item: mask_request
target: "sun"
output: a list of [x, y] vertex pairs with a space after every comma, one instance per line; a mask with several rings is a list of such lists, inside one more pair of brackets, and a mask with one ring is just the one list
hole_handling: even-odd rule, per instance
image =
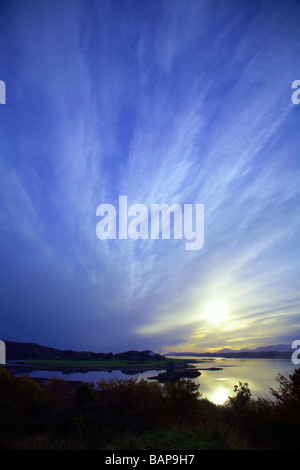
[[228, 304], [223, 300], [221, 299], [213, 299], [206, 304], [204, 311], [203, 317], [210, 321], [211, 323], [215, 324], [219, 324], [224, 322], [228, 320], [229, 308]]

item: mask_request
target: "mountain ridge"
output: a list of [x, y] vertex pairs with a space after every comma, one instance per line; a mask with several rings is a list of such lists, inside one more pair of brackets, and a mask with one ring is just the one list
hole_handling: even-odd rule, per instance
[[228, 348], [223, 348], [217, 351], [211, 352], [171, 352], [164, 354], [167, 356], [187, 356], [187, 355], [204, 357], [202, 356], [216, 357], [214, 356], [223, 355], [233, 357], [234, 355], [238, 357], [275, 357], [288, 357], [292, 352], [291, 345], [283, 344], [278, 344], [276, 345], [263, 346], [253, 349], [243, 348], [236, 350]]
[[290, 345], [282, 344], [278, 344], [276, 345], [272, 345], [259, 347], [254, 349], [246, 348], [242, 348], [238, 350], [234, 350], [229, 348], [224, 348], [220, 350], [215, 351], [219, 353], [224, 352], [232, 353], [237, 352], [260, 352], [271, 351], [282, 352], [286, 352], [291, 350], [291, 346]]

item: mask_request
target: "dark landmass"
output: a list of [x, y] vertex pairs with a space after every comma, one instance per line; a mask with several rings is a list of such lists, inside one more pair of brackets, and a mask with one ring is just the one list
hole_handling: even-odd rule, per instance
[[167, 370], [158, 374], [158, 375], [148, 378], [151, 380], [156, 380], [161, 383], [166, 382], [172, 382], [176, 383], [179, 380], [183, 378], [188, 378], [190, 379], [195, 378], [201, 375], [199, 371], [191, 366], [191, 367], [182, 368], [182, 366], [177, 366], [174, 362], [170, 362], [167, 366]]
[[253, 350], [242, 349], [238, 350], [233, 350], [225, 348], [214, 353], [202, 352], [204, 353], [194, 352], [171, 352], [164, 355], [155, 353], [149, 350], [141, 351], [132, 350], [113, 354], [111, 351], [107, 353], [103, 352], [65, 350], [45, 346], [34, 343], [25, 343], [21, 342], [5, 341], [6, 347], [6, 357], [8, 361], [37, 359], [53, 360], [57, 359], [62, 360], [90, 360], [92, 361], [99, 360], [103, 361], [108, 360], [120, 360], [145, 362], [150, 360], [163, 361], [170, 356], [176, 356], [180, 357], [191, 356], [202, 358], [216, 358], [220, 357], [229, 358], [291, 358], [292, 350], [289, 346], [281, 344], [257, 348]]
[[101, 352], [84, 351], [62, 350], [33, 343], [28, 343], [8, 341], [4, 340], [6, 347], [6, 357], [8, 361], [32, 359], [42, 359], [53, 360], [57, 359], [64, 360], [113, 360], [111, 359], [119, 360], [146, 361], [150, 359], [152, 360], [161, 361], [165, 359], [165, 356], [153, 352], [149, 350], [141, 351], [127, 351], [113, 354], [112, 352], [107, 353]]
[[40, 345], [33, 343], [26, 343], [5, 341], [7, 362], [6, 367], [9, 371], [15, 374], [27, 374], [34, 370], [60, 371], [66, 374], [76, 372], [85, 373], [91, 371], [109, 371], [118, 370], [127, 375], [131, 375], [152, 370], [165, 371], [170, 364], [185, 370], [187, 375], [190, 366], [187, 360], [181, 359], [169, 359], [162, 355], [154, 353], [151, 350], [139, 351], [132, 350], [114, 354], [108, 353], [85, 351], [61, 350]]
[[266, 350], [262, 350], [256, 351], [257, 350], [249, 351], [236, 351], [224, 352], [224, 349], [223, 352], [219, 351], [220, 352], [211, 353], [207, 352], [203, 353], [199, 353], [185, 352], [180, 353], [176, 352], [172, 353], [167, 353], [166, 356], [172, 356], [181, 357], [192, 356], [202, 358], [206, 357], [213, 358], [247, 358], [251, 359], [252, 358], [257, 359], [261, 358], [280, 359], [288, 359], [291, 357], [293, 350], [287, 351]]

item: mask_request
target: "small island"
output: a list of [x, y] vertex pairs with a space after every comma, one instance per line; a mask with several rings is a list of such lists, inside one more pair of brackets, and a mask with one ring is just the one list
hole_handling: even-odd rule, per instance
[[182, 378], [195, 378], [200, 376], [202, 374], [197, 370], [196, 369], [189, 367], [185, 367], [183, 368], [181, 367], [177, 369], [175, 363], [170, 361], [167, 365], [167, 370], [164, 372], [159, 373], [158, 375], [147, 378], [150, 380], [156, 380], [161, 383], [166, 382], [176, 382], [176, 381], [181, 379]]

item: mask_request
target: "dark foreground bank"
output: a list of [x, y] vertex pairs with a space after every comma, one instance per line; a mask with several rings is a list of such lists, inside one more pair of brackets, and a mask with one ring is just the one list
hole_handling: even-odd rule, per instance
[[87, 450], [85, 449], [112, 451], [177, 451], [262, 449], [266, 450], [289, 449], [298, 449], [300, 436], [300, 369], [296, 369], [292, 376], [278, 376], [278, 389], [272, 391], [273, 400], [258, 399], [254, 400], [246, 383], [237, 384], [233, 395], [225, 405], [219, 406], [201, 398], [197, 384], [188, 379], [180, 379], [176, 383], [166, 382], [161, 384], [156, 381], [144, 381], [112, 379], [99, 381], [96, 386], [86, 383], [72, 383], [55, 378], [43, 384], [26, 377], [16, 377], [4, 367], [0, 367], [0, 449], [51, 450]]

